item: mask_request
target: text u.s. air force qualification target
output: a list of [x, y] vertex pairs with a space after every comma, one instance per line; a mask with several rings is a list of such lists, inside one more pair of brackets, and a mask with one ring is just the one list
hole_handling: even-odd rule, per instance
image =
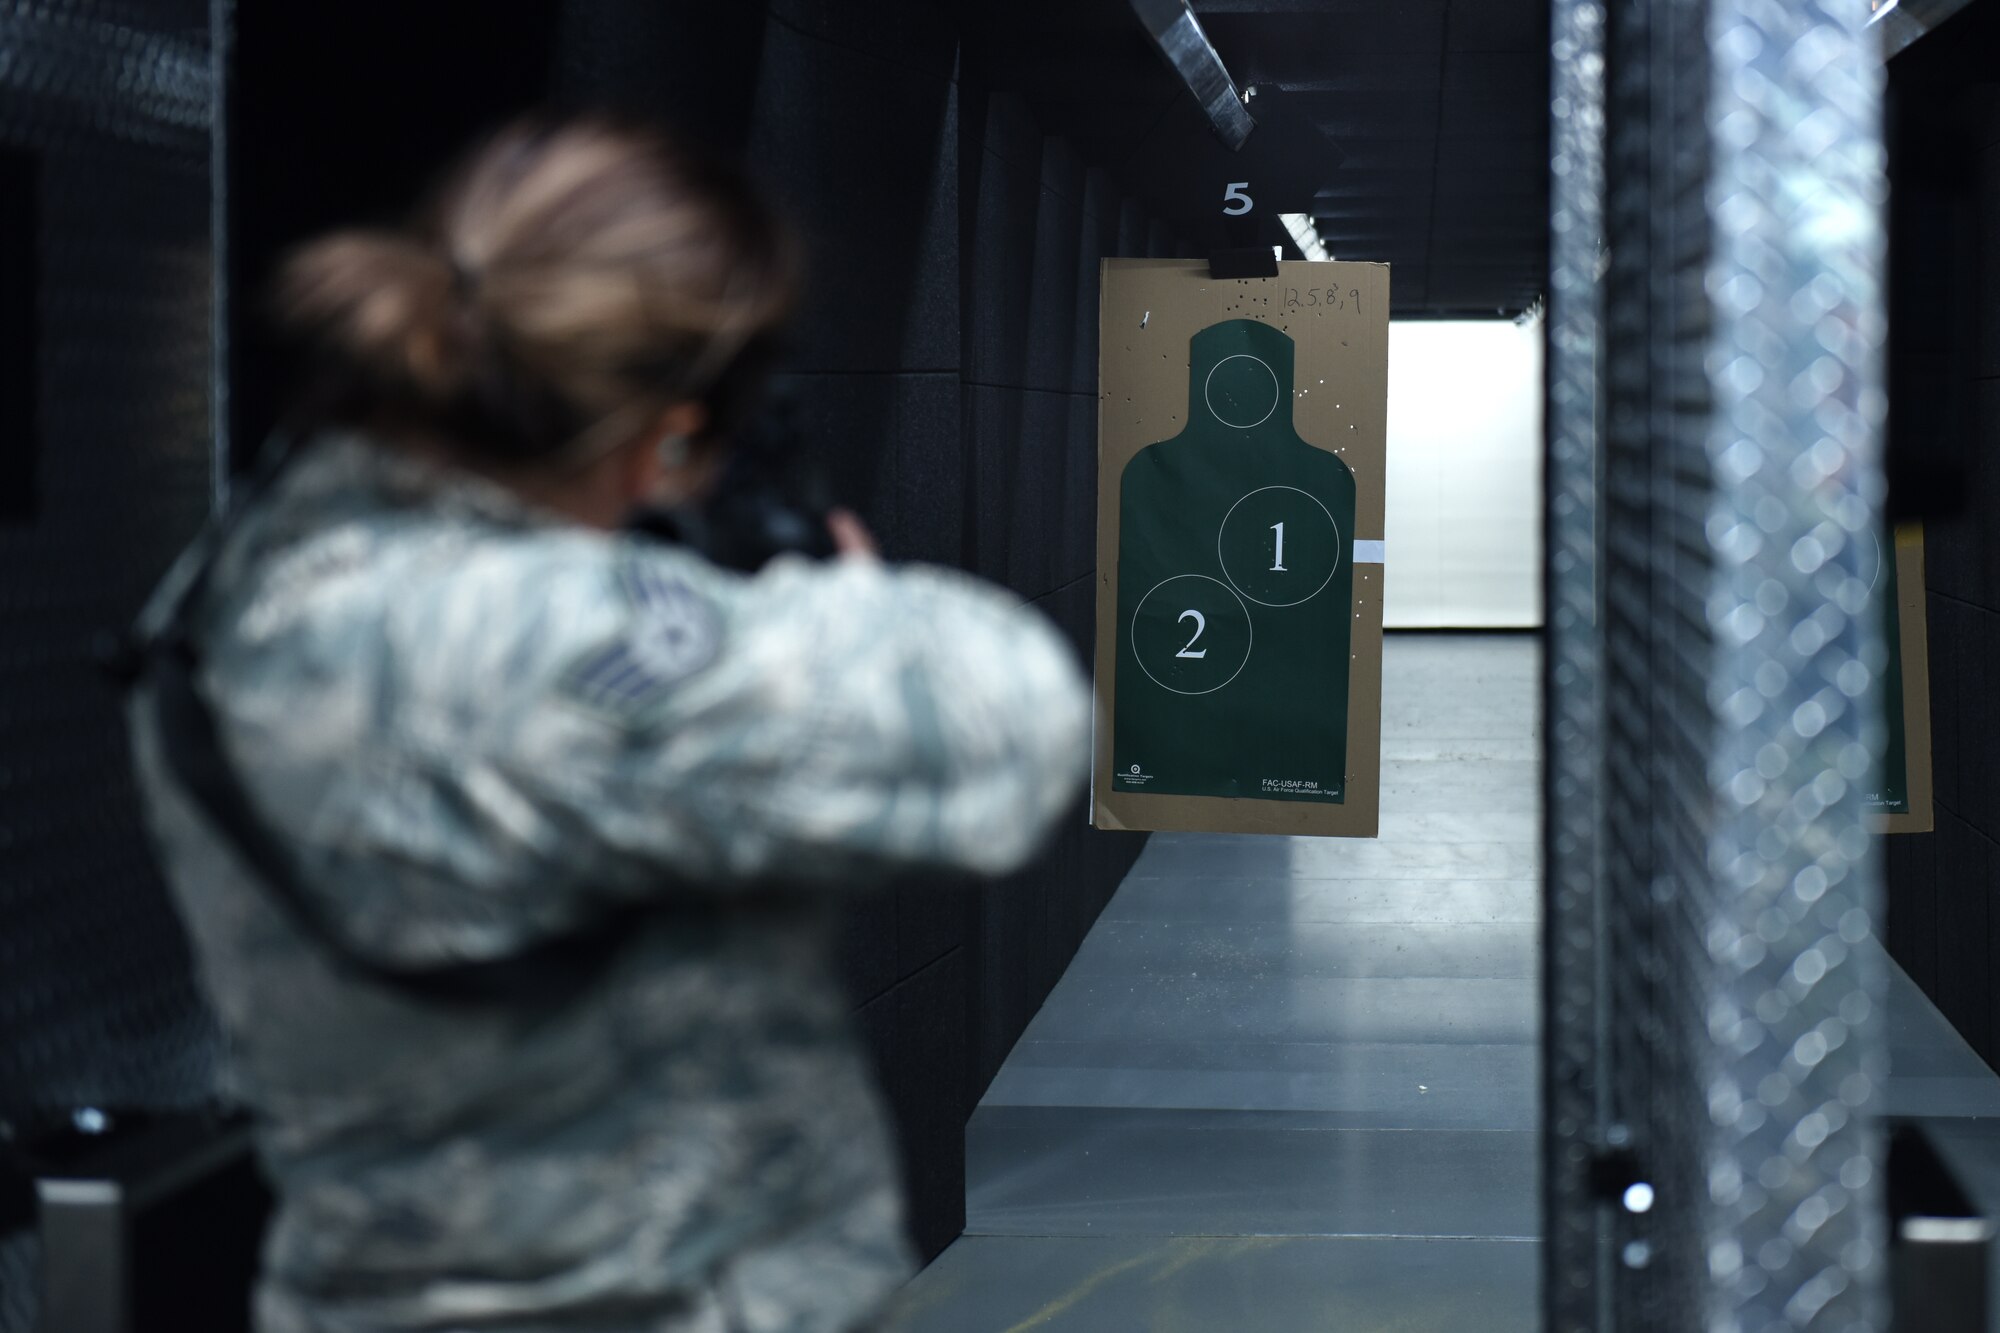
[[1371, 835], [1375, 832], [1379, 737], [1381, 438], [1386, 382], [1386, 271], [1375, 265], [1286, 264], [1276, 280], [1214, 281], [1200, 264], [1112, 260], [1106, 267], [1100, 436], [1099, 719], [1093, 814], [1099, 826]]

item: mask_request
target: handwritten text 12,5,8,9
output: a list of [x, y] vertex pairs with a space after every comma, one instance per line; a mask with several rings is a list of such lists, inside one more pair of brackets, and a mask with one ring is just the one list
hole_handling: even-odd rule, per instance
[[1286, 288], [1283, 307], [1287, 310], [1320, 307], [1338, 310], [1352, 309], [1355, 313], [1361, 313], [1361, 295], [1358, 289], [1350, 288], [1345, 291], [1335, 288], [1317, 289]]

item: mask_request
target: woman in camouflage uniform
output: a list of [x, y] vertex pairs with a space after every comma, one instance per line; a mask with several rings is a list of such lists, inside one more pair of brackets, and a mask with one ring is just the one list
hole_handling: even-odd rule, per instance
[[[249, 507], [167, 581], [151, 615], [180, 625], [219, 750], [275, 854], [259, 856], [178, 767], [156, 687], [134, 695], [134, 736], [152, 824], [234, 1054], [235, 1091], [259, 1111], [261, 1149], [279, 1198], [256, 1305], [264, 1333], [379, 1330], [846, 1330], [863, 1324], [909, 1267], [884, 1116], [846, 1022], [823, 928], [832, 893], [913, 866], [999, 874], [1020, 865], [1073, 796], [1086, 754], [1087, 694], [1069, 650], [1040, 618], [1003, 594], [946, 570], [882, 567], [850, 519], [834, 562], [782, 558], [751, 578], [619, 531], [632, 507], [698, 495], [741, 414], [751, 360], [787, 311], [792, 273], [781, 234], [740, 183], [648, 134], [597, 122], [510, 129], [473, 156], [414, 228], [327, 236], [291, 256], [281, 279], [283, 313], [317, 347], [323, 428]], [[494, 984], [507, 964], [610, 935], [575, 982]], [[483, 988], [423, 984], [487, 968]]]

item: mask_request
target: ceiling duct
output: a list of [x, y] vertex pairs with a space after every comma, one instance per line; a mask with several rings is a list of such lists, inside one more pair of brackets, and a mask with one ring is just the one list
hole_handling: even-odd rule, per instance
[[1256, 125], [1229, 73], [1186, 0], [1131, 0], [1132, 7], [1155, 44], [1201, 105], [1217, 135], [1231, 151], [1240, 150]]

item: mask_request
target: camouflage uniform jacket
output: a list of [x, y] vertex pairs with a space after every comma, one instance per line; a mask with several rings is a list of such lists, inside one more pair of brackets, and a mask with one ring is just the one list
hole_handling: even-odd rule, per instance
[[[909, 1269], [884, 1114], [848, 1025], [823, 926], [830, 898], [907, 866], [1002, 873], [1021, 864], [1074, 795], [1086, 754], [1087, 694], [1070, 651], [1042, 618], [1000, 593], [950, 571], [783, 559], [752, 579], [723, 572], [683, 550], [552, 521], [492, 486], [341, 436], [320, 441], [282, 476], [225, 541], [192, 624], [224, 750], [305, 883], [357, 950], [401, 965], [505, 956], [633, 902], [650, 907], [585, 993], [544, 1013], [519, 1003], [437, 1005], [342, 965], [258, 885], [165, 769], [148, 693], [132, 704], [136, 754], [152, 828], [232, 1051], [234, 1089], [260, 1112], [261, 1150], [279, 1197], [257, 1300], [265, 1333], [496, 1328], [720, 1333], [849, 1329], [864, 1321]], [[184, 560], [155, 600], [155, 617], [192, 563]]]

